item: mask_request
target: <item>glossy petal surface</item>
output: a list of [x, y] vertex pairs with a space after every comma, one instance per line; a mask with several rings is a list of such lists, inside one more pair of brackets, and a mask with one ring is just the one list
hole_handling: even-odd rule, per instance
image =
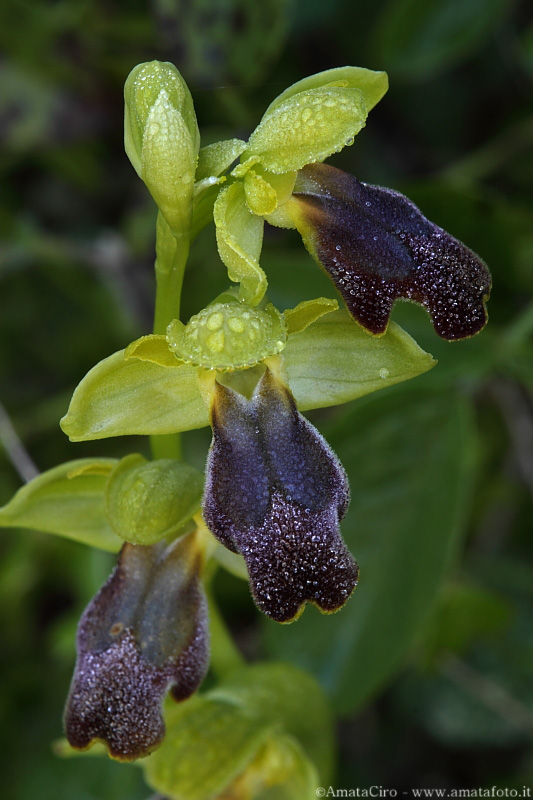
[[146, 547], [127, 543], [122, 549], [117, 566], [107, 582], [86, 609], [79, 624], [77, 640], [78, 658], [65, 714], [65, 726], [69, 744], [78, 749], [85, 749], [95, 740], [105, 741], [112, 757], [124, 760], [132, 760], [147, 754], [161, 742], [165, 731], [160, 705], [169, 687], [175, 700], [185, 699], [195, 691], [205, 675], [208, 657], [206, 604], [198, 581], [203, 555], [195, 548], [195, 532], [167, 546], [163, 543]]
[[206, 493], [204, 499], [204, 516], [211, 530], [228, 548], [243, 555], [247, 565], [254, 598], [259, 608], [278, 622], [288, 622], [297, 617], [308, 600], [326, 612], [335, 611], [345, 603], [357, 583], [357, 565], [346, 548], [340, 534], [339, 521], [345, 514], [349, 500], [349, 490], [344, 470], [323, 438], [298, 411], [290, 391], [267, 369], [250, 401], [228, 388], [217, 384], [212, 409], [213, 442], [208, 462]]
[[491, 285], [490, 275], [484, 262], [463, 244], [423, 216], [419, 209], [403, 195], [385, 188], [367, 185], [338, 169], [324, 165], [307, 166], [300, 172], [291, 206], [294, 219], [307, 247], [335, 283], [353, 317], [373, 334], [381, 334], [386, 330], [393, 303], [398, 297], [413, 300], [427, 307], [437, 334], [448, 340], [460, 339], [474, 335], [484, 327], [487, 319], [485, 304]]

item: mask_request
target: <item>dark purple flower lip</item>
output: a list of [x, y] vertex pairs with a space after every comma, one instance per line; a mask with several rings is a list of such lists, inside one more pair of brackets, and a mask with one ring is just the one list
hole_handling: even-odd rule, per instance
[[293, 194], [295, 223], [308, 249], [336, 285], [354, 319], [372, 333], [378, 335], [385, 332], [394, 301], [400, 298], [416, 301], [428, 309], [435, 331], [444, 339], [455, 340], [476, 335], [487, 322], [485, 303], [490, 293], [491, 277], [485, 263], [462, 243], [423, 216], [419, 209], [405, 196], [389, 189], [362, 183], [352, 176], [328, 165], [315, 164], [304, 167], [299, 173]]
[[132, 760], [148, 754], [163, 740], [165, 729], [160, 705], [168, 688], [175, 700], [183, 700], [192, 694], [204, 678], [208, 663], [208, 632], [206, 602], [198, 579], [203, 565], [203, 553], [197, 548], [194, 531], [169, 545], [163, 542], [148, 546], [124, 544], [117, 566], [108, 580], [86, 609], [80, 621], [77, 638], [78, 657], [65, 713], [65, 727], [69, 744], [78, 749], [85, 749], [95, 741], [104, 741], [112, 758]]
[[333, 612], [343, 606], [357, 585], [358, 567], [341, 538], [339, 523], [346, 513], [349, 501], [348, 482], [342, 466], [320, 434], [298, 411], [290, 390], [267, 368], [250, 401], [228, 387], [217, 383], [211, 410], [213, 439], [208, 461], [206, 490], [204, 497], [204, 516], [211, 531], [229, 549], [242, 555], [247, 565], [254, 600], [261, 610], [277, 622], [290, 622], [300, 614], [306, 602], [311, 602], [324, 612]]

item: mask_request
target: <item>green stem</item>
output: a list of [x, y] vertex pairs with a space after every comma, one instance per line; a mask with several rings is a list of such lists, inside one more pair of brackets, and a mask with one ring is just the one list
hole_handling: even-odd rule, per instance
[[209, 609], [209, 617], [211, 644], [211, 667], [217, 676], [221, 677], [234, 670], [241, 667], [245, 664], [245, 660], [235, 644], [229, 632], [220, 612], [217, 604], [214, 598], [210, 587], [206, 587], [206, 591]]
[[[189, 251], [189, 239], [187, 235], [175, 236], [174, 235], [160, 212], [157, 217], [155, 274], [156, 280], [156, 294], [153, 333], [164, 335], [168, 325], [174, 318], [179, 320], [182, 284]], [[181, 445], [180, 434], [159, 435], [150, 437], [152, 452], [154, 459], [163, 458], [181, 458]]]
[[156, 296], [153, 333], [165, 335], [168, 324], [174, 319], [179, 319], [182, 284], [189, 251], [189, 238], [185, 235], [178, 237], [173, 235], [160, 212], [157, 221], [155, 274], [156, 278]]

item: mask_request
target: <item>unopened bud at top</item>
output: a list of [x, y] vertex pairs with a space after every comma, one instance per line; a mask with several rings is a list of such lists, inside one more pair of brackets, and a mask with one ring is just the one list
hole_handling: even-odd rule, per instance
[[192, 195], [200, 138], [192, 98], [187, 86], [177, 69], [169, 62], [153, 61], [136, 66], [128, 76], [125, 86], [125, 146], [126, 152], [139, 176], [144, 181], [174, 234], [186, 231], [189, 227], [192, 205]]

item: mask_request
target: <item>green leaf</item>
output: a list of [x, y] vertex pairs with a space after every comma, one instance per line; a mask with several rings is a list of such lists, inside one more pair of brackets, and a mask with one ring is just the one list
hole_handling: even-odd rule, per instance
[[266, 623], [270, 650], [278, 657], [295, 656], [300, 665], [312, 671], [331, 694], [340, 713], [348, 713], [363, 706], [388, 681], [401, 666], [426, 621], [439, 592], [439, 588], [458, 547], [470, 485], [473, 443], [470, 407], [454, 395], [425, 393], [404, 387], [360, 404], [327, 436], [348, 472], [352, 491], [351, 508], [343, 524], [344, 537], [361, 566], [360, 585], [344, 609], [333, 616], [321, 617], [309, 611], [289, 630]]
[[118, 461], [111, 459], [83, 459], [67, 462], [43, 473], [21, 488], [7, 505], [0, 508], [0, 527], [22, 527], [50, 533], [112, 552], [117, 552], [123, 543], [113, 532], [107, 520], [104, 505], [104, 492], [108, 477], [103, 468], [106, 463], [111, 471]]
[[335, 312], [326, 314], [305, 330], [289, 337], [283, 356], [291, 389], [301, 410], [331, 406], [352, 400], [377, 390], [412, 378], [429, 370], [435, 363], [430, 355], [422, 350], [406, 332], [394, 323], [390, 323], [387, 331], [382, 337], [374, 337], [353, 321], [344, 308]]
[[190, 366], [165, 367], [135, 358], [124, 360], [124, 351], [119, 351], [97, 364], [81, 381], [74, 393], [67, 413], [60, 423], [63, 430], [72, 441], [80, 441], [132, 434], [146, 435], [171, 433], [203, 427], [209, 423], [207, 410], [202, 400], [197, 381], [198, 368]]
[[391, 72], [413, 79], [427, 80], [434, 74], [460, 61], [483, 44], [497, 28], [510, 6], [509, 0], [437, 0], [430, 3], [425, 0], [390, 0], [382, 10], [382, 17], [377, 29], [376, 46], [384, 62], [388, 64]]
[[199, 471], [185, 463], [170, 459], [162, 459], [150, 462], [138, 454], [132, 454], [122, 459], [115, 467], [108, 480], [106, 488], [106, 509], [110, 523], [115, 533], [122, 539], [134, 544], [149, 545], [175, 533], [200, 509], [203, 486], [203, 476]]
[[445, 587], [433, 612], [428, 619], [427, 628], [419, 649], [421, 661], [426, 664], [435, 662], [443, 653], [450, 652], [463, 655], [477, 640], [496, 636], [508, 627], [513, 615], [509, 601], [503, 596], [474, 584], [466, 583], [456, 583]]
[[324, 87], [305, 91], [290, 97], [265, 116], [250, 137], [247, 148], [242, 156], [243, 160], [251, 156], [258, 156], [263, 167], [275, 173], [281, 173], [300, 169], [307, 164], [321, 161], [353, 142], [353, 138], [365, 124], [367, 113], [362, 94], [358, 89], [335, 87]]
[[386, 72], [369, 70], [364, 68], [348, 66], [327, 70], [307, 77], [289, 87], [283, 92], [270, 104], [265, 113], [264, 118], [293, 96], [307, 90], [335, 86], [359, 89], [362, 93], [367, 112], [371, 110], [385, 94], [388, 88], [388, 80]]
[[246, 147], [246, 142], [235, 138], [233, 139], [219, 141], [201, 148], [199, 152], [197, 169], [196, 174], [196, 180], [201, 180], [213, 176], [218, 177], [229, 168], [235, 159], [239, 157]]
[[265, 294], [267, 283], [266, 277], [258, 262], [262, 246], [264, 221], [253, 213], [246, 206], [244, 189], [242, 183], [238, 182], [222, 190], [215, 203], [213, 214], [216, 227], [217, 244], [220, 256], [227, 269], [230, 280], [241, 283], [240, 292], [241, 299], [253, 305], [257, 305]]

